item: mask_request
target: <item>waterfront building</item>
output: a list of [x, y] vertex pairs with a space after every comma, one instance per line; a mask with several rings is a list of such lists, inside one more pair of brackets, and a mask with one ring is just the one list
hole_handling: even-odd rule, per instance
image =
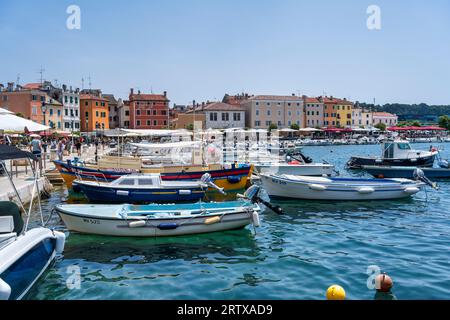
[[245, 109], [246, 127], [253, 128], [269, 128], [271, 124], [275, 124], [279, 128], [288, 128], [293, 124], [297, 124], [300, 128], [304, 126], [304, 121], [303, 98], [294, 95], [288, 96], [266, 95], [251, 96], [240, 104]]
[[69, 132], [80, 131], [80, 104], [79, 97], [80, 97], [78, 88], [73, 91], [72, 87], [68, 88], [65, 84], [60, 91], [60, 101], [63, 106], [63, 110], [62, 123], [63, 121], [62, 130]]
[[103, 94], [102, 97], [108, 100], [109, 123], [109, 128], [112, 129], [118, 128], [120, 127], [119, 114], [119, 101], [115, 98], [113, 94]]
[[44, 124], [44, 116], [42, 110], [42, 102], [44, 102], [46, 98], [46, 94], [43, 92], [37, 89], [26, 88], [19, 85], [15, 86], [14, 82], [9, 82], [6, 87], [1, 86], [0, 97], [0, 107], [8, 110], [25, 118], [39, 123]]
[[122, 99], [119, 99], [118, 110], [119, 124], [121, 129], [122, 128], [129, 129], [130, 127], [130, 102], [127, 100], [122, 101]]
[[335, 108], [336, 118], [336, 127], [351, 127], [352, 123], [352, 113], [353, 103], [344, 98], [345, 99], [336, 99], [336, 103], [334, 107]]
[[92, 132], [102, 130], [109, 130], [109, 121], [108, 100], [102, 97], [101, 92], [97, 95], [93, 94], [80, 94], [80, 115], [81, 131], [86, 132]]
[[170, 118], [169, 111], [169, 103], [170, 101], [167, 97], [167, 93], [165, 90], [163, 94], [142, 94], [139, 90], [137, 95], [132, 88], [129, 95], [130, 109], [130, 128], [135, 129], [164, 129], [169, 127]]
[[242, 106], [233, 105], [221, 102], [214, 102], [209, 104], [202, 106], [202, 108], [198, 113], [205, 113], [205, 127], [215, 129], [240, 128], [245, 128], [245, 110]]
[[362, 109], [361, 114], [362, 126], [366, 128], [374, 127], [373, 126], [373, 114], [371, 111], [363, 110]]
[[311, 128], [319, 127], [323, 127], [324, 123], [324, 106], [323, 99], [321, 102], [318, 98], [303, 96], [303, 100], [305, 111], [305, 127], [313, 127]]
[[61, 131], [63, 130], [63, 110], [64, 108], [62, 103], [61, 103], [57, 100], [52, 98], [46, 94], [45, 96], [46, 110], [45, 122], [44, 125], [46, 125], [50, 127], [50, 128], [54, 130]]
[[337, 115], [336, 108], [335, 108], [338, 103], [337, 99], [331, 96], [332, 97], [318, 97], [319, 101], [323, 102], [324, 106], [324, 126], [329, 128], [336, 127], [337, 123]]
[[382, 123], [386, 125], [388, 127], [392, 126], [396, 126], [398, 123], [398, 119], [397, 115], [385, 112], [373, 112], [373, 116], [372, 114], [373, 120], [373, 126], [378, 125], [376, 124]]

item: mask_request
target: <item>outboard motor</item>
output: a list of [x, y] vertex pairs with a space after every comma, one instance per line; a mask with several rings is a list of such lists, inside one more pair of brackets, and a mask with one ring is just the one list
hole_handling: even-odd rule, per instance
[[261, 203], [263, 204], [274, 212], [279, 215], [283, 215], [283, 211], [281, 207], [277, 205], [273, 205], [270, 203], [264, 200], [259, 197], [260, 187], [261, 186], [253, 185], [247, 189], [244, 194], [245, 195], [239, 194], [237, 194], [237, 197], [243, 199], [249, 200], [253, 203]]
[[201, 178], [201, 182], [209, 187], [213, 188], [220, 192], [222, 195], [226, 195], [225, 191], [224, 193], [224, 188], [221, 188], [216, 185], [213, 181], [210, 174], [209, 173], [205, 173]]
[[437, 184], [431, 181], [427, 178], [422, 170], [418, 168], [417, 167], [414, 171], [413, 176], [415, 180], [419, 181], [419, 180], [425, 183], [433, 188], [437, 190], [438, 188]]
[[446, 160], [441, 160], [438, 162], [438, 166], [441, 168], [448, 169], [450, 168], [450, 165], [448, 161]]

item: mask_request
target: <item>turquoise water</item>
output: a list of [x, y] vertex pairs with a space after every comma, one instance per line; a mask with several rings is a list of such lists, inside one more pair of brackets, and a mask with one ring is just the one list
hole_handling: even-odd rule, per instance
[[[422, 192], [407, 200], [360, 202], [343, 202], [273, 201], [285, 209], [286, 215], [278, 216], [266, 210], [261, 218], [262, 225], [255, 234], [250, 226], [243, 230], [167, 239], [129, 239], [69, 234], [64, 255], [42, 278], [31, 291], [28, 299], [324, 299], [327, 287], [335, 283], [344, 286], [348, 299], [373, 299], [375, 291], [367, 288], [367, 266], [377, 265], [394, 279], [393, 293], [400, 299], [450, 299], [450, 196], [450, 182], [442, 181], [439, 191]], [[318, 161], [323, 159], [335, 164], [342, 175], [351, 175], [343, 168], [350, 155], [379, 154], [379, 146], [337, 146], [333, 147], [305, 147], [304, 152]], [[75, 268], [79, 268], [81, 280], [79, 288], [69, 289], [67, 285]], [[60, 189], [43, 205], [49, 209], [68, 193]], [[444, 144], [443, 156], [450, 159], [450, 144]], [[418, 149], [428, 149], [429, 144], [416, 144]]]

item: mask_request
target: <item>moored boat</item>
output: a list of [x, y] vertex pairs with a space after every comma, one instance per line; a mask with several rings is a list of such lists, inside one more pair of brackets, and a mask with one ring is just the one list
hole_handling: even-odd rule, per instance
[[378, 200], [404, 198], [412, 195], [420, 191], [426, 185], [422, 182], [414, 181], [406, 179], [372, 179], [338, 178], [312, 177], [305, 176], [283, 175], [263, 175], [261, 177], [261, 181], [265, 189], [270, 197], [277, 197], [301, 199], [312, 200], [340, 200], [344, 201], [355, 200]]
[[347, 167], [351, 169], [360, 169], [364, 166], [370, 165], [413, 166], [428, 167], [432, 167], [435, 159], [438, 154], [438, 149], [433, 148], [429, 151], [417, 150], [413, 150], [408, 141], [399, 140], [395, 141], [389, 141], [381, 143], [381, 147], [382, 151], [380, 156], [376, 157], [369, 157], [353, 156], [347, 163]]
[[[407, 166], [362, 166], [362, 169], [377, 178], [402, 178], [413, 179], [415, 176], [415, 171], [418, 167], [411, 166], [405, 167]], [[450, 178], [450, 168], [435, 168], [423, 167], [421, 169], [426, 177], [432, 179], [443, 179]]]
[[72, 188], [72, 184], [74, 180], [78, 179], [86, 181], [105, 182], [112, 182], [120, 177], [138, 172], [147, 173], [160, 173], [162, 180], [167, 181], [172, 180], [183, 180], [187, 181], [198, 180], [206, 173], [210, 174], [215, 184], [227, 191], [244, 189], [253, 170], [253, 166], [244, 164], [233, 164], [228, 166], [216, 165], [211, 165], [204, 167], [196, 165], [178, 166], [161, 166], [160, 168], [144, 169], [121, 169], [123, 168], [105, 170], [94, 166], [90, 166], [83, 163], [79, 163], [68, 160], [69, 161], [54, 161], [55, 165], [65, 182], [68, 188]]
[[196, 201], [204, 197], [208, 185], [201, 181], [163, 181], [160, 174], [143, 174], [137, 175], [130, 175], [122, 176], [111, 182], [101, 182], [77, 180], [73, 181], [73, 187], [75, 191], [80, 191], [88, 198], [90, 202], [117, 203], [139, 203]]
[[[9, 201], [2, 201], [0, 204], [0, 300], [18, 300], [24, 298], [29, 291], [54, 260], [56, 256], [62, 253], [64, 249], [65, 237], [64, 233], [56, 231], [43, 227], [29, 228], [29, 214], [26, 214], [26, 220], [23, 220], [19, 207], [16, 203]], [[6, 145], [0, 145], [0, 160], [25, 159], [38, 160], [35, 156], [28, 152], [21, 151], [15, 147]], [[31, 212], [34, 196], [39, 197], [39, 192], [36, 173], [33, 169], [34, 184], [31, 198], [30, 207], [26, 210], [12, 179], [10, 174], [3, 162], [2, 166], [10, 181], [17, 198], [18, 203], [24, 212]], [[41, 211], [41, 219], [43, 222], [43, 216]]]
[[143, 205], [138, 206], [126, 204], [120, 205], [59, 205], [55, 208], [69, 230], [82, 233], [115, 236], [148, 237], [163, 237], [205, 233], [243, 228], [247, 225], [252, 224], [259, 227], [259, 214], [261, 210], [258, 204], [254, 204], [249, 201], [230, 201], [221, 203], [212, 202], [208, 203], [181, 204]]

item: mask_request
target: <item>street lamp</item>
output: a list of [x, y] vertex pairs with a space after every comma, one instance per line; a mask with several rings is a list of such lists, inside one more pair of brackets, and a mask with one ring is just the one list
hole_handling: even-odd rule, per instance
[[47, 106], [45, 101], [43, 101], [41, 106], [41, 110], [43, 114], [44, 118], [44, 125], [46, 125], [46, 116]]

